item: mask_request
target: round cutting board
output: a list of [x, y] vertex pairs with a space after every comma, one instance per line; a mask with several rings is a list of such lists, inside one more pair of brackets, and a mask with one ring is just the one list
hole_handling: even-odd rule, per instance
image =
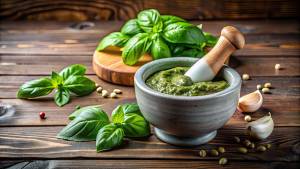
[[97, 75], [97, 76], [106, 81], [116, 84], [131, 86], [135, 85], [134, 84], [134, 75], [137, 70], [143, 65], [148, 62], [152, 60], [151, 56], [147, 54], [146, 54], [140, 58], [139, 62], [132, 66], [125, 65], [122, 60], [120, 48], [114, 47], [110, 47], [100, 52], [95, 50], [93, 58], [93, 69]]

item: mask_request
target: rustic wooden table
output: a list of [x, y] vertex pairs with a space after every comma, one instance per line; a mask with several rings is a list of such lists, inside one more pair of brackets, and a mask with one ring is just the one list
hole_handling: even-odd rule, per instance
[[[13, 116], [0, 120], [0, 169], [11, 166], [17, 168], [30, 168], [34, 167], [43, 168], [126, 168], [218, 168], [218, 158], [212, 157], [200, 158], [197, 152], [202, 148], [207, 149], [222, 145], [228, 151], [223, 155], [229, 159], [229, 164], [223, 168], [297, 168], [300, 164], [300, 69], [300, 52], [299, 25], [296, 20], [253, 20], [251, 21], [216, 21], [202, 22], [206, 31], [218, 34], [224, 25], [236, 25], [245, 35], [247, 44], [244, 49], [237, 52], [231, 57], [231, 64], [240, 74], [247, 73], [251, 76], [251, 80], [243, 82], [242, 95], [256, 90], [256, 85], [271, 82], [274, 87], [271, 94], [264, 94], [265, 99], [262, 108], [257, 112], [253, 114], [253, 118], [258, 118], [270, 111], [273, 116], [276, 126], [271, 136], [261, 143], [272, 143], [272, 149], [263, 153], [252, 153], [241, 155], [236, 152], [237, 145], [233, 143], [233, 136], [244, 138], [244, 128], [245, 124], [242, 114], [236, 113], [224, 127], [220, 129], [216, 138], [208, 144], [193, 148], [181, 148], [166, 144], [160, 141], [153, 135], [145, 140], [134, 140], [126, 141], [119, 149], [101, 153], [95, 153], [95, 142], [71, 142], [55, 139], [56, 134], [69, 122], [67, 116], [73, 111], [76, 105], [85, 106], [95, 104], [101, 104], [109, 113], [119, 101], [133, 101], [135, 97], [133, 88], [109, 84], [97, 78], [91, 68], [92, 55], [99, 39], [106, 34], [119, 28], [123, 24], [119, 22], [97, 22], [92, 28], [88, 24], [64, 22], [0, 22], [0, 101], [16, 106], [17, 111]], [[16, 99], [16, 92], [19, 86], [26, 81], [47, 75], [53, 70], [58, 71], [64, 67], [75, 63], [85, 64], [88, 68], [87, 73], [89, 77], [109, 90], [119, 88], [124, 91], [120, 99], [103, 99], [96, 93], [80, 98], [73, 98], [71, 103], [61, 108], [57, 107], [51, 97], [33, 101]], [[41, 110], [47, 113], [47, 120], [40, 120], [38, 114]], [[275, 72], [274, 66], [278, 62], [284, 69]]]

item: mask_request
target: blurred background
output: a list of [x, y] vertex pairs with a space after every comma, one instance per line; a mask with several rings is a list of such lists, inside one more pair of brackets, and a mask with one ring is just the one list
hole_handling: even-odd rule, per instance
[[179, 16], [189, 20], [211, 20], [234, 19], [262, 19], [295, 18], [299, 19], [300, 4], [298, 0], [0, 0], [0, 20], [29, 20], [42, 21], [46, 20], [67, 21], [75, 21], [116, 20], [127, 20], [135, 17], [138, 12], [144, 9], [151, 8], [157, 9], [163, 14], [170, 14]]

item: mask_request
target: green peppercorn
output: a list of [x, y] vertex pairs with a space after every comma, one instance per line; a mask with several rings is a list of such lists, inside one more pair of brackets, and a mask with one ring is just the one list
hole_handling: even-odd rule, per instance
[[266, 147], [262, 145], [261, 145], [257, 147], [257, 151], [262, 152], [266, 151]]
[[240, 138], [236, 136], [234, 136], [234, 139], [236, 143], [240, 143]]
[[199, 156], [202, 157], [206, 157], [207, 154], [205, 150], [200, 150], [199, 152]]
[[248, 152], [247, 148], [243, 147], [239, 147], [238, 150], [238, 152], [245, 154]]
[[225, 148], [223, 147], [218, 147], [218, 151], [221, 153], [224, 153], [225, 152]]
[[219, 152], [215, 149], [212, 149], [210, 153], [212, 157], [213, 156], [219, 156]]
[[256, 148], [255, 147], [255, 144], [253, 143], [251, 143], [249, 147], [252, 149]]
[[270, 145], [269, 143], [264, 146], [268, 149], [272, 148], [271, 147], [271, 143]]
[[247, 147], [249, 147], [251, 145], [251, 141], [250, 141], [246, 139], [247, 140], [244, 140], [243, 144]]
[[219, 165], [223, 165], [227, 164], [228, 161], [227, 158], [223, 157], [219, 159]]

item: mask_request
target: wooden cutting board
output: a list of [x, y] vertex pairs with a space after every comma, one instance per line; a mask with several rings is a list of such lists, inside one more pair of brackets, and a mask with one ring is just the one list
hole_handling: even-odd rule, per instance
[[100, 52], [99, 51], [95, 51], [93, 57], [93, 69], [99, 78], [112, 83], [117, 84], [129, 86], [133, 86], [134, 84], [134, 75], [137, 70], [143, 65], [148, 62], [152, 60], [151, 56], [147, 54], [146, 54], [140, 58], [139, 62], [133, 66], [129, 66], [124, 64], [122, 60], [121, 53], [122, 53], [120, 48], [114, 47], [110, 47], [105, 50]]

